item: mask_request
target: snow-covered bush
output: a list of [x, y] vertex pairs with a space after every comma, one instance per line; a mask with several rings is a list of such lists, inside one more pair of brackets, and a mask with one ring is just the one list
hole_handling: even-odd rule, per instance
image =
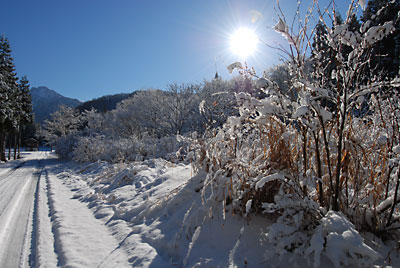
[[45, 120], [43, 125], [38, 134], [39, 136], [43, 137], [49, 146], [55, 146], [58, 142], [61, 137], [63, 139], [62, 143], [64, 143], [67, 136], [74, 134], [78, 131], [81, 126], [81, 117], [77, 111], [73, 108], [65, 106], [61, 106], [59, 110], [53, 113], [50, 120]]
[[75, 141], [71, 142], [74, 146], [71, 157], [74, 160], [80, 162], [88, 162], [105, 161], [114, 163], [135, 161], [153, 158], [161, 158], [172, 161], [181, 161], [185, 159], [186, 149], [190, 140], [190, 139], [178, 135], [156, 138], [147, 136], [140, 139], [136, 137], [116, 139], [110, 139], [109, 137], [102, 135], [98, 135], [94, 136], [84, 136], [80, 137]]
[[72, 159], [73, 155], [73, 152], [75, 145], [79, 139], [79, 136], [76, 134], [70, 134], [68, 135], [59, 137], [55, 143], [54, 149], [59, 156], [64, 159]]
[[47, 120], [40, 134], [51, 146], [56, 146], [56, 152], [64, 158], [72, 158], [78, 161], [83, 162], [103, 160], [111, 162], [132, 161], [147, 158], [160, 157], [172, 160], [183, 160], [185, 148], [189, 140], [183, 136], [190, 136], [194, 133], [204, 134], [204, 130], [221, 126], [229, 115], [237, 114], [234, 97], [231, 93], [234, 88], [234, 83], [216, 78], [211, 81], [206, 81], [202, 84], [170, 84], [167, 91], [157, 90], [144, 90], [135, 92], [131, 97], [118, 103], [116, 109], [103, 114], [93, 110], [85, 111], [80, 113], [72, 108], [64, 107], [53, 114], [51, 120]]
[[236, 101], [233, 93], [244, 88], [242, 79], [232, 79], [232, 81], [225, 81], [220, 78], [216, 78], [211, 81], [205, 81], [197, 95], [199, 102], [197, 106], [199, 114], [195, 119], [197, 126], [196, 131], [202, 133], [207, 129], [212, 129], [220, 127], [225, 123], [228, 117], [237, 114]]
[[[399, 128], [399, 78], [390, 80], [368, 73], [368, 56], [371, 47], [393, 31], [393, 21], [369, 28], [367, 20], [359, 28], [353, 27], [352, 20], [357, 13], [359, 1], [351, 1], [345, 22], [340, 22], [334, 8], [331, 13], [322, 12], [315, 1], [303, 20], [299, 20], [300, 29], [297, 33], [287, 25], [283, 13], [274, 29], [286, 38], [290, 47], [286, 50], [288, 58], [287, 64], [291, 75], [291, 90], [281, 90], [278, 84], [270, 81], [267, 77], [256, 77], [255, 87], [264, 94], [249, 94], [244, 92], [236, 94], [240, 116], [228, 118], [227, 123], [218, 131], [209, 132], [209, 138], [198, 141], [190, 155], [195, 161], [198, 169], [207, 173], [202, 192], [205, 205], [214, 208], [223, 207], [222, 215], [229, 211], [248, 216], [252, 213], [263, 213], [276, 220], [267, 236], [270, 242], [275, 242], [279, 255], [283, 256], [287, 251], [302, 255], [312, 246], [314, 265], [318, 267], [321, 254], [327, 256], [336, 267], [342, 265], [365, 264], [360, 258], [373, 261], [379, 256], [363, 243], [357, 231], [366, 231], [397, 240], [400, 218], [397, 206], [400, 201], [398, 193], [400, 183], [398, 150], [400, 141]], [[311, 45], [314, 32], [307, 27], [313, 13], [317, 15], [326, 32], [322, 34], [322, 41], [331, 54], [325, 55]], [[246, 74], [248, 69], [244, 64], [236, 62], [227, 67], [230, 71], [237, 69]], [[319, 64], [323, 59], [332, 65], [327, 73], [327, 65]], [[333, 251], [339, 242], [350, 243]], [[328, 26], [327, 17], [333, 18], [333, 27]], [[335, 229], [336, 222], [340, 227], [340, 231]], [[336, 257], [344, 257], [340, 261]]]

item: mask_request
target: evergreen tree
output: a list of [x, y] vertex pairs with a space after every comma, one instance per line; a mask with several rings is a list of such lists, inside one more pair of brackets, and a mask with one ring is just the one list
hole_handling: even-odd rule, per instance
[[382, 25], [388, 21], [393, 21], [395, 29], [395, 31], [391, 34], [375, 44], [371, 49], [370, 54], [370, 67], [371, 71], [379, 72], [385, 77], [392, 78], [399, 75], [400, 65], [400, 20], [399, 16], [400, 4], [400, 0], [369, 0], [361, 18], [362, 22], [364, 22], [366, 26], [366, 31], [373, 26]]
[[[328, 30], [326, 25], [320, 22], [316, 25], [315, 29], [312, 47], [313, 47], [311, 58], [313, 69], [317, 69], [324, 70], [323, 73], [313, 73], [317, 81], [322, 81], [321, 86], [326, 87], [335, 83], [331, 80], [332, 72], [338, 67], [336, 58], [337, 58], [339, 52], [343, 58], [347, 58], [350, 53], [353, 49], [349, 46], [342, 44], [341, 48], [335, 51], [328, 44]], [[347, 26], [350, 31], [359, 33], [360, 29], [360, 23], [357, 18], [355, 14], [353, 14], [350, 19], [346, 22]], [[332, 30], [337, 26], [345, 23], [339, 13], [338, 15], [337, 13], [335, 22], [332, 26]]]
[[11, 130], [16, 128], [16, 123], [15, 110], [13, 106], [13, 99], [15, 97], [17, 90], [17, 81], [13, 59], [11, 55], [12, 51], [8, 39], [2, 35], [0, 38], [0, 73], [1, 77], [0, 90], [0, 102], [1, 106], [0, 111], [0, 161], [6, 161], [5, 154], [5, 144], [7, 133]]
[[8, 116], [11, 107], [10, 106], [8, 101], [9, 97], [9, 89], [8, 85], [6, 81], [6, 77], [2, 70], [2, 62], [3, 56], [4, 55], [0, 54], [0, 161], [6, 161], [5, 154], [5, 137], [6, 135], [5, 126]]
[[23, 76], [20, 80], [19, 85], [19, 89], [21, 96], [21, 112], [22, 110], [21, 124], [24, 125], [32, 124], [33, 122], [32, 104], [30, 92], [30, 87], [29, 82], [26, 76]]
[[[360, 34], [360, 26], [361, 28], [360, 22], [355, 14], [352, 14], [349, 21], [347, 22], [348, 28], [351, 32]], [[352, 47], [345, 45], [344, 44], [343, 52], [342, 54], [346, 59], [350, 53], [353, 49]]]
[[[30, 92], [30, 87], [29, 82], [26, 76], [22, 76], [18, 85], [19, 97], [19, 121], [17, 135], [15, 136], [16, 142], [17, 140], [15, 150], [19, 149], [18, 150], [18, 158], [20, 158], [21, 133], [26, 126], [33, 124], [34, 119], [33, 115], [33, 111]], [[15, 151], [14, 158], [15, 158], [16, 153]]]
[[335, 61], [335, 54], [331, 47], [328, 44], [328, 33], [327, 26], [320, 22], [316, 26], [314, 36], [312, 47], [313, 47], [311, 58], [312, 65], [314, 70], [318, 69], [324, 71], [321, 73], [317, 72], [313, 72], [313, 76], [317, 81], [321, 81], [321, 87], [328, 87], [331, 83], [331, 77], [332, 71], [336, 68]]

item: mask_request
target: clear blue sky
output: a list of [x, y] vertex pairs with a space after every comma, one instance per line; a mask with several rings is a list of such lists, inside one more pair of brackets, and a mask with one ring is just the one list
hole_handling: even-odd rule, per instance
[[[8, 0], [1, 3], [0, 34], [5, 34], [10, 41], [12, 48], [18, 75], [27, 75], [32, 86], [47, 86], [65, 96], [79, 99], [83, 101], [109, 94], [128, 92], [145, 88], [154, 88], [165, 89], [168, 84], [174, 82], [180, 83], [197, 82], [212, 78], [217, 70], [225, 78], [230, 78], [225, 66], [240, 59], [230, 53], [229, 46], [229, 36], [237, 27], [246, 26], [254, 28], [262, 41], [272, 45], [283, 39], [270, 29], [277, 21], [277, 16], [274, 10], [276, 4], [275, 0], [157, 0], [27, 0]], [[280, 62], [277, 51], [259, 43], [258, 53], [246, 61], [260, 71]], [[288, 15], [294, 14], [297, 0], [281, 0], [280, 4]], [[330, 1], [324, 0], [321, 5]], [[309, 1], [304, 1], [306, 7]]]

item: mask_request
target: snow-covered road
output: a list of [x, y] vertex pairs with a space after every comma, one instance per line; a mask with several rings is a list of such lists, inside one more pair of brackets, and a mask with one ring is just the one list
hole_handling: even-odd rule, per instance
[[18, 165], [11, 165], [8, 169], [1, 169], [0, 188], [0, 267], [12, 267], [21, 266], [27, 263], [28, 257], [27, 253], [30, 245], [29, 236], [31, 229], [32, 215], [35, 191], [39, 175], [38, 174], [40, 160], [30, 160], [23, 163], [18, 163]]
[[51, 170], [61, 164], [52, 154], [45, 152], [24, 154], [24, 159], [0, 164], [0, 267], [55, 267], [59, 266], [66, 267], [130, 267], [127, 254], [120, 246], [103, 222], [97, 219], [86, 205], [72, 198], [73, 192], [65, 186], [61, 182]]

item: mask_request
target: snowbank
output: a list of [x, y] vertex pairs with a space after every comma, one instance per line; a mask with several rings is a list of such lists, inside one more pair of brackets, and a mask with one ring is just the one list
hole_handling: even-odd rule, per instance
[[330, 212], [317, 223], [312, 236], [308, 237], [308, 243], [305, 248], [305, 256], [289, 250], [276, 253], [276, 244], [271, 239], [271, 233], [284, 230], [290, 233], [290, 228], [282, 224], [278, 225], [266, 216], [250, 214], [244, 218], [237, 215], [227, 206], [223, 216], [221, 203], [216, 202], [214, 207], [204, 206], [201, 194], [206, 175], [202, 171], [194, 176], [191, 165], [176, 164], [160, 159], [154, 159], [126, 164], [111, 164], [104, 162], [84, 164], [69, 163], [58, 176], [74, 193], [74, 198], [87, 203], [97, 218], [102, 220], [128, 253], [130, 263], [135, 267], [290, 267], [296, 264], [300, 267], [338, 267], [352, 265], [368, 268], [373, 263], [383, 265], [388, 248], [382, 246], [377, 254], [377, 245], [384, 245], [380, 242], [375, 242], [375, 248], [367, 245], [351, 223], [341, 214]]

